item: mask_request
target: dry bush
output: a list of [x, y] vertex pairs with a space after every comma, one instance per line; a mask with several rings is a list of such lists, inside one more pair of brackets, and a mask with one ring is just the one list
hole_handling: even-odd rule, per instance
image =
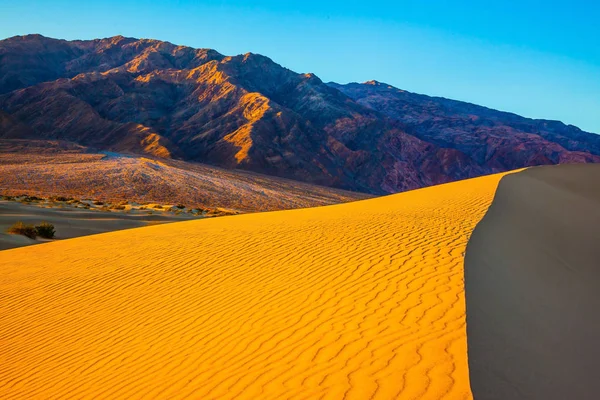
[[39, 225], [35, 226], [35, 230], [38, 236], [43, 237], [41, 238], [53, 239], [55, 235], [55, 229], [54, 225], [46, 222], [43, 222]]
[[25, 224], [19, 221], [12, 225], [7, 231], [8, 233], [12, 234], [16, 234], [23, 235], [29, 238], [34, 239], [35, 239], [37, 235], [37, 231], [35, 227], [33, 225], [29, 224]]

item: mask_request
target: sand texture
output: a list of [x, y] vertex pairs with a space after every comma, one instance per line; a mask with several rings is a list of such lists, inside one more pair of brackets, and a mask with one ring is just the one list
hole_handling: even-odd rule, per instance
[[566, 165], [534, 168], [503, 178], [490, 210], [474, 231], [466, 253], [466, 288], [469, 365], [473, 394], [476, 399], [598, 399], [600, 391], [600, 373], [598, 367], [600, 356], [600, 178], [600, 165]]
[[470, 233], [489, 207], [501, 175], [495, 175], [364, 201], [317, 208], [244, 215], [175, 223], [101, 234], [0, 252], [0, 398], [179, 398], [212, 399], [471, 399], [468, 370], [463, 275], [463, 256]]

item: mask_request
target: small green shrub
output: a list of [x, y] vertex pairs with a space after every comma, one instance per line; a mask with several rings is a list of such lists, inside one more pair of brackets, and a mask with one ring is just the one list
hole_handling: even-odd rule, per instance
[[15, 234], [23, 235], [32, 239], [36, 239], [37, 233], [36, 229], [33, 225], [27, 224], [25, 224], [21, 222], [17, 222], [11, 226], [7, 231], [8, 233]]
[[37, 235], [43, 238], [51, 239], [54, 238], [56, 232], [55, 231], [54, 225], [46, 222], [43, 222], [39, 225], [35, 226], [35, 228]]

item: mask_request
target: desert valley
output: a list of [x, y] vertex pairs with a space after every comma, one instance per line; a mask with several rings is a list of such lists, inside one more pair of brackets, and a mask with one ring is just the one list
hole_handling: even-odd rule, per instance
[[[557, 121], [532, 119], [460, 101], [412, 93], [378, 81], [343, 84], [324, 82], [313, 73], [296, 73], [257, 53], [227, 56], [211, 49], [198, 49], [156, 40], [119, 36], [90, 40], [59, 40], [35, 34], [0, 39], [0, 373], [0, 398], [332, 399], [595, 399], [600, 391], [594, 362], [600, 357], [598, 308], [600, 215], [600, 136]], [[52, 225], [52, 234], [43, 234], [41, 223]]]

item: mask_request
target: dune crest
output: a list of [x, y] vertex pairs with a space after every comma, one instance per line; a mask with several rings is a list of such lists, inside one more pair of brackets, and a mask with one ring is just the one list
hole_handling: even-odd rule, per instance
[[127, 230], [0, 252], [0, 312], [0, 398], [116, 398], [282, 399], [286, 398], [405, 399], [471, 399], [466, 353], [465, 306], [463, 287], [463, 256], [469, 235], [489, 207], [501, 174], [358, 202], [318, 208], [245, 215]]

